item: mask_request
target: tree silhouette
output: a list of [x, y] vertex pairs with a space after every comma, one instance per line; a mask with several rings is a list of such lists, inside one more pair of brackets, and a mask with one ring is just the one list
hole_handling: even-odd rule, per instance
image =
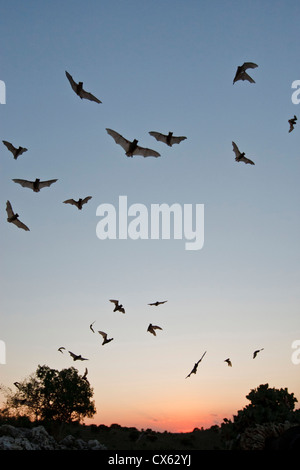
[[256, 389], [251, 390], [249, 394], [245, 397], [250, 400], [250, 404], [246, 405], [243, 409], [238, 411], [236, 415], [233, 416], [233, 422], [225, 418], [222, 427], [223, 434], [232, 437], [244, 431], [247, 427], [251, 427], [257, 424], [274, 423], [283, 423], [287, 421], [298, 423], [300, 422], [300, 410], [294, 410], [297, 399], [295, 398], [293, 393], [289, 393], [287, 388], [283, 389], [269, 388], [269, 384], [262, 384]]
[[96, 412], [94, 403], [91, 399], [93, 395], [93, 390], [87, 380], [80, 376], [77, 370], [73, 367], [59, 371], [51, 368], [45, 365], [41, 366], [39, 365], [35, 373], [22, 382], [18, 382], [17, 388], [17, 392], [10, 396], [7, 401], [7, 406], [16, 410], [21, 407], [25, 407], [28, 415], [36, 420], [51, 420], [69, 423], [73, 421], [81, 422], [84, 417], [92, 417]]

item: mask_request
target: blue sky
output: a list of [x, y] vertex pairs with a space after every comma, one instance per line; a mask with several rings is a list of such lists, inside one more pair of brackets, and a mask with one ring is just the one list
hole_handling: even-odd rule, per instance
[[[210, 424], [230, 416], [246, 404], [245, 394], [262, 383], [288, 388], [299, 398], [299, 370], [291, 361], [291, 343], [299, 338], [299, 128], [288, 134], [288, 121], [299, 109], [291, 100], [293, 80], [299, 80], [298, 2], [170, 1], [132, 1], [42, 2], [7, 1], [1, 12], [1, 78], [6, 84], [6, 105], [0, 105], [2, 139], [29, 148], [16, 162], [3, 144], [0, 165], [1, 285], [1, 339], [7, 346], [7, 363], [1, 366], [1, 383], [9, 386], [33, 373], [40, 363], [58, 369], [75, 365], [82, 371], [86, 364], [73, 363], [68, 355], [57, 352], [59, 345], [89, 357], [89, 374], [98, 412], [93, 422], [175, 430]], [[183, 240], [98, 240], [96, 208], [103, 203], [117, 204], [120, 195], [127, 195], [129, 205], [140, 202], [148, 207], [155, 203], [204, 204], [205, 240], [202, 251], [185, 251]], [[128, 157], [105, 131], [110, 127], [129, 139], [161, 152], [161, 158]], [[77, 98], [64, 75], [66, 70], [102, 101], [102, 105]], [[56, 183], [36, 194], [12, 182], [12, 178], [35, 179], [58, 179]], [[170, 149], [147, 134], [153, 130], [187, 136], [187, 140]], [[232, 82], [237, 67], [247, 60], [259, 65], [250, 72], [256, 83]], [[8, 199], [31, 231], [26, 233], [7, 223], [5, 206]], [[234, 162], [232, 140], [255, 162], [255, 167]], [[107, 331], [115, 340], [102, 348], [100, 339], [88, 329], [93, 320], [97, 329]], [[66, 199], [89, 196], [93, 198], [81, 211], [61, 203]], [[183, 380], [204, 350], [208, 351], [196, 376], [189, 381]], [[114, 314], [109, 299], [119, 298], [126, 308], [126, 316]], [[164, 328], [155, 338], [145, 331], [150, 321]], [[265, 347], [257, 361], [250, 360], [254, 348]], [[155, 309], [147, 303], [167, 299], [167, 303]], [[223, 362], [229, 355], [233, 362], [232, 371]]]

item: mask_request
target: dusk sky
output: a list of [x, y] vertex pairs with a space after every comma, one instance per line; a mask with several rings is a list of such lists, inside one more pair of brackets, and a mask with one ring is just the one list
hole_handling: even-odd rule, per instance
[[[299, 1], [195, 1], [114, 1], [2, 1], [0, 22], [1, 56], [0, 80], [5, 84], [5, 103], [0, 103], [1, 139], [29, 149], [15, 160], [1, 141], [0, 162], [1, 302], [0, 339], [5, 345], [6, 358], [0, 366], [0, 383], [14, 390], [13, 382], [25, 380], [42, 364], [58, 370], [74, 366], [83, 374], [86, 366], [98, 414], [85, 423], [130, 426], [161, 431], [188, 431], [221, 423], [249, 403], [245, 395], [261, 384], [287, 389], [300, 401], [300, 356], [292, 345], [300, 342], [299, 313], [299, 219], [300, 121], [290, 133], [288, 120], [299, 113], [300, 105], [292, 102], [293, 82], [300, 79], [299, 58], [299, 28], [300, 6]], [[120, 216], [119, 198], [126, 195], [128, 208], [135, 203], [148, 210], [150, 228], [152, 204], [191, 206], [195, 230], [195, 207], [204, 207], [204, 224], [198, 219], [199, 235], [203, 228], [204, 244], [199, 250], [186, 250], [186, 237], [167, 239], [145, 239], [99, 239], [96, 229], [101, 218], [97, 210], [103, 204], [110, 204]], [[128, 156], [106, 131], [111, 128], [129, 140], [161, 153], [159, 157]], [[28, 180], [59, 180], [37, 193], [12, 181], [15, 177]], [[79, 99], [70, 86], [65, 71], [102, 102]], [[251, 61], [259, 66], [247, 71], [256, 82], [233, 81], [238, 66]], [[150, 130], [187, 138], [171, 147], [149, 135]], [[25, 231], [7, 222], [6, 200], [31, 231]], [[256, 165], [235, 161], [233, 141]], [[62, 201], [93, 196], [81, 210]], [[119, 299], [127, 313], [114, 312], [110, 299]], [[154, 336], [146, 331], [150, 322], [163, 328]], [[98, 330], [104, 331], [114, 340], [103, 346]], [[68, 350], [89, 359], [83, 362], [73, 362]], [[206, 350], [197, 373], [185, 378]], [[158, 307], [147, 304], [157, 301], [168, 301]], [[253, 360], [253, 350], [264, 348]], [[57, 349], [63, 345], [66, 349], [62, 355]], [[223, 361], [230, 357], [232, 368]], [[93, 321], [95, 334], [88, 327]]]

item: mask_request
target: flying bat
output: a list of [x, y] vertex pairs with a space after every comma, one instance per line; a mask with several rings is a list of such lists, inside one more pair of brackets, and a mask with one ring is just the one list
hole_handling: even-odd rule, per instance
[[254, 351], [253, 356], [253, 360], [257, 355], [258, 353], [264, 349], [265, 348], [260, 348], [262, 349], [256, 350]]
[[83, 360], [89, 360], [85, 358], [84, 359], [81, 355], [77, 355], [73, 353], [70, 351], [68, 351], [71, 356], [75, 362], [77, 360], [85, 361]]
[[63, 201], [65, 204], [69, 204], [74, 205], [80, 210], [82, 209], [83, 204], [85, 204], [93, 197], [89, 196], [88, 196], [83, 199], [79, 198], [77, 201], [73, 199], [70, 199]]
[[148, 305], [153, 306], [158, 306], [158, 305], [166, 303], [168, 301], [157, 301], [153, 303], [149, 303]]
[[223, 362], [227, 362], [228, 366], [231, 367], [232, 367], [232, 364], [229, 358], [228, 358]]
[[95, 323], [95, 321], [90, 324], [90, 328], [93, 333], [95, 332], [93, 328], [93, 324]]
[[19, 214], [15, 213], [14, 212], [11, 205], [10, 201], [7, 201], [6, 206], [7, 216], [8, 214], [7, 220], [9, 223], [13, 223], [14, 224], [18, 227], [24, 229], [25, 231], [29, 231], [30, 229], [23, 223], [19, 220]]
[[254, 165], [256, 164], [251, 160], [246, 157], [245, 156], [245, 152], [241, 153], [238, 148], [234, 141], [233, 143], [232, 141], [233, 149], [233, 150], [235, 154], [235, 160], [238, 162], [244, 162], [245, 164], [249, 164]]
[[61, 347], [57, 349], [59, 350], [57, 351], [60, 351], [62, 353], [64, 352], [61, 350], [65, 350], [65, 347]]
[[125, 151], [126, 156], [131, 157], [135, 155], [140, 155], [144, 157], [150, 157], [148, 156], [158, 157], [161, 155], [160, 154], [154, 150], [148, 148], [144, 148], [137, 145], [138, 141], [138, 140], [134, 139], [133, 141], [130, 141], [125, 138], [114, 130], [106, 128], [107, 133], [114, 139], [117, 144], [121, 145], [121, 146]]
[[23, 187], [32, 189], [35, 192], [39, 192], [40, 190], [41, 189], [45, 187], [49, 187], [58, 180], [56, 179], [54, 179], [46, 181], [41, 181], [37, 177], [35, 181], [29, 181], [22, 179], [13, 179], [14, 182], [19, 184]]
[[166, 144], [171, 147], [174, 144], [178, 144], [184, 140], [185, 140], [188, 138], [184, 136], [173, 136], [173, 132], [169, 132], [168, 135], [163, 134], [155, 131], [150, 131], [149, 134], [155, 138], [158, 141], [164, 142]]
[[81, 99], [85, 99], [99, 103], [103, 103], [100, 100], [90, 93], [84, 90], [83, 87], [83, 82], [80, 82], [76, 83], [71, 76], [66, 70], [65, 73], [67, 77], [73, 90]]
[[109, 338], [108, 340], [107, 335], [108, 334], [102, 331], [98, 331], [99, 334], [102, 335], [103, 339], [102, 345], [106, 344], [107, 343], [108, 343], [113, 340], [113, 338]]
[[110, 303], [111, 302], [115, 304], [114, 310], [112, 311], [116, 312], [114, 311], [119, 311], [125, 314], [125, 310], [122, 304], [119, 304], [119, 301], [117, 300], [110, 299]]
[[153, 325], [150, 323], [147, 329], [147, 331], [154, 335], [155, 337], [156, 335], [156, 334], [155, 330], [157, 329], [162, 330], [162, 328], [158, 326], [154, 325]]
[[189, 374], [188, 374], [186, 378], [190, 377], [192, 373], [193, 374], [196, 374], [199, 363], [201, 362], [203, 358], [206, 353], [206, 351], [205, 351], [200, 359], [195, 363], [193, 368]]
[[255, 83], [255, 82], [246, 72], [247, 69], [250, 68], [256, 68], [259, 66], [258, 65], [252, 62], [246, 62], [242, 65], [237, 67], [237, 70], [233, 81], [233, 85], [236, 81], [242, 80], [243, 81], [247, 80], [251, 83]]
[[294, 117], [289, 120], [288, 121], [289, 125], [290, 123], [289, 133], [293, 131], [291, 130], [293, 130], [297, 120], [297, 118], [295, 114]]
[[21, 155], [28, 150], [27, 148], [19, 146], [18, 148], [14, 147], [10, 142], [3, 140], [3, 144], [7, 147], [8, 150], [12, 152], [13, 155], [15, 160]]

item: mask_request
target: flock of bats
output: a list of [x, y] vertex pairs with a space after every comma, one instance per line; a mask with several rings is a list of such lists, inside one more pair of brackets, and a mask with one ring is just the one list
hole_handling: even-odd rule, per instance
[[[115, 142], [123, 148], [127, 157], [132, 157], [136, 155], [140, 155], [144, 157], [160, 157], [161, 155], [155, 150], [148, 148], [139, 146], [137, 139], [130, 141], [114, 130], [106, 128], [107, 133], [113, 138]], [[72, 76], [65, 70], [66, 76], [74, 92], [82, 99], [86, 99], [100, 104], [103, 102], [83, 88], [83, 82], [75, 82]], [[239, 81], [248, 81], [251, 83], [255, 83], [254, 79], [245, 71], [248, 69], [254, 69], [259, 66], [252, 62], [245, 62], [240, 66], [238, 66], [233, 80], [233, 84]], [[175, 144], [178, 144], [188, 138], [184, 136], [174, 136], [172, 132], [165, 134], [155, 131], [151, 131], [148, 133], [158, 141], [162, 142], [171, 147]], [[39, 192], [42, 188], [50, 186], [58, 180], [56, 179], [45, 181], [41, 181], [37, 177], [35, 181], [29, 181], [22, 179], [13, 179], [14, 182], [20, 184], [22, 187], [29, 188], [35, 192]], [[19, 220], [19, 215], [13, 211], [10, 201], [7, 201], [6, 207], [7, 215], [7, 221], [26, 231], [30, 230], [24, 223]], [[253, 161], [245, 156], [245, 152], [241, 152], [234, 140], [232, 143], [235, 156], [235, 161], [242, 162], [246, 164], [255, 165]], [[29, 149], [21, 146], [16, 147], [10, 142], [3, 140], [3, 143], [12, 154], [15, 160]], [[75, 205], [81, 211], [83, 204], [86, 204], [92, 197], [88, 196], [82, 199], [80, 197], [77, 201], [73, 199], [69, 199], [63, 202], [67, 204]], [[289, 126], [289, 132], [293, 131], [297, 118], [294, 114], [294, 117], [288, 120]]]
[[[124, 305], [120, 304], [118, 300], [110, 299], [110, 302], [114, 303], [115, 307], [114, 306], [113, 312], [119, 311], [125, 315], [125, 310]], [[156, 336], [156, 330], [163, 330], [160, 326], [150, 323], [146, 331]], [[102, 346], [114, 340], [114, 338], [108, 338], [108, 333], [98, 330], [98, 333], [103, 337]], [[199, 360], [195, 363], [193, 368], [190, 373], [185, 377], [188, 378], [193, 374], [197, 373], [198, 366], [200, 362], [201, 362], [207, 351], [205, 351]], [[85, 361], [89, 359], [81, 356], [81, 354], [76, 354], [71, 351], [68, 351], [70, 355], [73, 359], [73, 361]], [[167, 302], [167, 300], [163, 301], [157, 301], [147, 305], [154, 306], [158, 306]], [[257, 355], [260, 351], [264, 350], [264, 348], [254, 350], [253, 355], [253, 359], [255, 359]], [[229, 367], [232, 367], [232, 363], [229, 357], [223, 361], [228, 364]], [[90, 324], [89, 328], [94, 334], [95, 332], [93, 326], [95, 321]], [[62, 353], [66, 349], [63, 345], [57, 349]], [[84, 377], [82, 378], [86, 379], [88, 371], [86, 367]]]
[[[118, 311], [125, 315], [125, 309], [123, 305], [119, 303], [119, 300], [109, 299], [113, 304], [114, 302], [114, 306], [113, 313]], [[113, 338], [108, 338], [108, 334], [104, 331], [98, 330], [98, 333], [102, 336], [103, 340], [102, 341], [102, 345], [109, 343], [115, 339]], [[146, 331], [156, 336], [156, 330], [163, 330], [160, 326], [150, 323]], [[81, 356], [81, 354], [76, 354], [71, 351], [68, 351], [70, 355], [73, 359], [73, 361], [85, 361], [89, 359]], [[162, 301], [158, 301], [147, 304], [153, 306], [158, 306], [167, 302], [167, 300]], [[90, 324], [89, 329], [95, 334], [94, 326], [95, 321]], [[62, 346], [58, 348], [58, 351], [62, 353], [66, 348]], [[88, 371], [86, 367], [84, 377], [82, 378], [86, 379]]]
[[[155, 150], [139, 146], [137, 139], [130, 141], [114, 130], [106, 128], [107, 133], [114, 139], [115, 143], [122, 147], [127, 157], [132, 157], [138, 155], [145, 157], [160, 157], [161, 155]], [[83, 89], [83, 82], [75, 82], [72, 76], [66, 71], [65, 73], [73, 91], [82, 99], [86, 99], [98, 103], [103, 103], [99, 99], [92, 94]], [[29, 181], [22, 179], [13, 179], [14, 182], [20, 184], [22, 187], [31, 189], [35, 192], [39, 192], [42, 188], [49, 187], [57, 181], [57, 179], [42, 181], [37, 178], [33, 181]], [[179, 144], [188, 138], [184, 136], [174, 136], [172, 132], [165, 134], [155, 131], [151, 131], [148, 133], [158, 141], [164, 143], [170, 147], [175, 144]], [[233, 85], [238, 81], [247, 81], [251, 83], [255, 83], [254, 79], [245, 71], [249, 69], [254, 69], [259, 66], [252, 62], [246, 62], [238, 66], [233, 81]], [[24, 223], [19, 220], [19, 215], [13, 211], [10, 201], [7, 201], [6, 205], [7, 217], [7, 221], [14, 224], [18, 227], [28, 231], [30, 230]], [[21, 146], [16, 147], [10, 142], [3, 140], [3, 143], [12, 154], [16, 161], [23, 153], [27, 152], [27, 148]], [[241, 152], [235, 142], [232, 142], [236, 162], [243, 162], [246, 164], [255, 165], [254, 162], [245, 156], [245, 152]], [[93, 196], [88, 196], [82, 199], [68, 199], [62, 202], [66, 204], [74, 205], [80, 210]], [[116, 300], [110, 300], [115, 306], [113, 312], [119, 311], [125, 313], [123, 305]], [[192, 374], [196, 374], [199, 363], [201, 362], [206, 353], [206, 350], [201, 358], [195, 363], [193, 368], [186, 378], [190, 377]], [[148, 327], [147, 331], [156, 336], [156, 330], [162, 330], [162, 328], [156, 325], [150, 323]], [[84, 361], [88, 359], [72, 352], [68, 351], [74, 361]], [[106, 333], [102, 331], [97, 331], [103, 337], [102, 346], [110, 342], [114, 339], [108, 338]], [[294, 115], [288, 122], [290, 126], [288, 132], [292, 132], [298, 118]], [[152, 305], [157, 306], [168, 301], [157, 301], [147, 305]], [[229, 357], [224, 361], [232, 368], [232, 363]], [[263, 348], [253, 352], [253, 360], [262, 349]], [[58, 350], [62, 353], [65, 347], [61, 347]], [[93, 325], [94, 321], [89, 328], [94, 332]], [[83, 377], [86, 379], [87, 373], [87, 368]]]

